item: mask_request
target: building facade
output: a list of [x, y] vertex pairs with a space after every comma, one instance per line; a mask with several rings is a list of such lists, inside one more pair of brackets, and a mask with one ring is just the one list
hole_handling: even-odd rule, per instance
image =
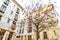
[[[54, 13], [54, 9], [52, 5], [51, 6], [47, 6], [32, 13], [27, 14], [25, 11], [22, 10], [22, 9], [17, 5], [18, 4], [13, 2], [14, 0], [0, 0], [0, 40], [36, 40], [37, 38], [38, 37], [38, 40], [59, 40], [60, 37], [60, 32], [59, 31], [60, 31], [60, 29], [58, 25], [58, 22], [56, 17]], [[36, 27], [34, 22], [36, 22], [38, 24], [37, 22], [38, 22], [35, 18], [37, 17], [37, 18], [39, 18], [39, 21], [40, 23], [39, 23], [39, 26], [38, 26], [39, 30], [38, 30], [38, 36], [37, 36]], [[37, 16], [37, 15], [39, 15]], [[40, 18], [42, 18], [40, 19]], [[40, 28], [40, 27], [42, 27]], [[42, 20], [41, 20], [42, 19]]]
[[20, 16], [20, 12], [22, 12], [20, 7], [17, 5], [16, 6], [16, 2], [15, 4], [12, 0], [0, 0], [0, 40], [13, 40], [13, 36], [15, 36], [12, 34], [17, 33], [16, 31], [18, 27], [16, 27], [16, 22], [17, 24], [18, 19]]
[[[60, 29], [58, 25], [58, 21], [55, 14], [54, 13], [54, 6], [53, 5], [49, 5], [39, 10], [27, 15], [23, 16], [20, 22], [21, 22], [21, 24], [19, 34], [16, 39], [17, 40], [37, 40], [37, 38], [38, 37], [38, 39], [39, 40], [59, 40], [60, 36], [60, 31], [59, 33]], [[39, 27], [38, 34], [39, 35], [37, 36], [36, 27], [34, 22], [36, 22], [38, 24], [37, 22], [39, 22], [39, 24], [38, 29]], [[35, 19], [38, 19], [39, 17], [39, 21]]]

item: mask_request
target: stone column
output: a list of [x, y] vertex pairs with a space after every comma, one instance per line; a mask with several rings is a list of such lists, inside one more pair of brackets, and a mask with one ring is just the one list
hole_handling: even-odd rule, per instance
[[36, 32], [34, 32], [34, 40], [36, 40], [37, 34], [36, 36]]
[[15, 32], [12, 36], [11, 40], [16, 40], [16, 35]]
[[11, 32], [7, 31], [6, 31], [4, 35], [2, 40], [8, 40], [9, 34]]
[[26, 35], [26, 40], [28, 40], [28, 35]]
[[25, 35], [23, 35], [23, 40], [25, 40]]

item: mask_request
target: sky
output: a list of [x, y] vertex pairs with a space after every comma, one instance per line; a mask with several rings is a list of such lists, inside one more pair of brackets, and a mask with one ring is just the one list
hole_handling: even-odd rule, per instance
[[57, 19], [58, 18], [59, 23], [58, 23], [60, 27], [60, 1], [58, 0], [54, 0], [54, 4], [53, 2], [56, 12], [58, 13]]

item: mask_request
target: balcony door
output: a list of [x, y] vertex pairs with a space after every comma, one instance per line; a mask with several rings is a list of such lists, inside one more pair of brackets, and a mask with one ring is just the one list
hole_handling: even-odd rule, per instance
[[28, 40], [32, 40], [32, 36], [30, 34], [28, 37]]

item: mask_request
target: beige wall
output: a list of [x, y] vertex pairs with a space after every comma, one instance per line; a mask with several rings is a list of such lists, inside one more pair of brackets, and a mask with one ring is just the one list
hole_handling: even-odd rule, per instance
[[[39, 34], [40, 38], [38, 39], [40, 40], [40, 39], [43, 40], [43, 36], [44, 38], [43, 33], [43, 32], [47, 32], [47, 36], [49, 40], [53, 38], [54, 39], [58, 39], [59, 36], [60, 38], [60, 28], [56, 27], [58, 28], [51, 28], [48, 30], [46, 29], [44, 30], [39, 33], [40, 35]], [[34, 32], [34, 40], [36, 40], [36, 36], [37, 38], [36, 33], [36, 32]], [[56, 33], [56, 34], [55, 36], [54, 29]]]

